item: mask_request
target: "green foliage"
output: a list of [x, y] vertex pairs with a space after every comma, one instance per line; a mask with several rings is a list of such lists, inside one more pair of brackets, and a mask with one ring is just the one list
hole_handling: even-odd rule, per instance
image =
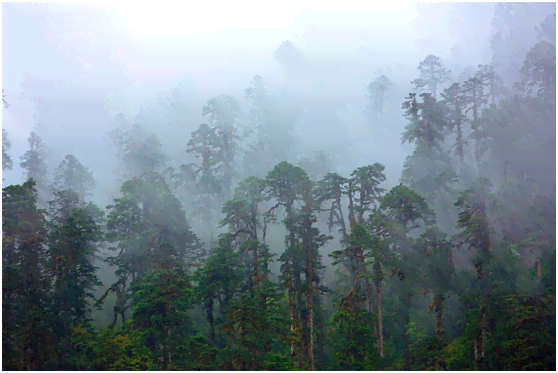
[[48, 296], [49, 288], [48, 276], [45, 270], [47, 229], [45, 212], [37, 208], [38, 195], [35, 181], [31, 179], [21, 185], [12, 185], [3, 189], [2, 198], [3, 215], [2, 222], [3, 310], [3, 351], [5, 355], [4, 366], [15, 370], [32, 369], [52, 363], [53, 352], [52, 347], [53, 338], [48, 316], [50, 304]]
[[398, 234], [405, 234], [422, 226], [427, 226], [435, 224], [435, 215], [428, 205], [424, 198], [410, 188], [400, 184], [389, 191], [382, 199], [380, 209], [387, 214], [388, 220], [388, 224], [391, 224], [391, 229]]
[[66, 190], [71, 189], [76, 192], [78, 196], [82, 199], [91, 195], [92, 190], [95, 188], [96, 182], [92, 174], [86, 166], [85, 168], [74, 155], [67, 154], [55, 171], [55, 182], [53, 186], [58, 190]]
[[2, 129], [2, 170], [11, 170], [13, 167], [13, 161], [9, 153], [10, 150], [12, 145], [8, 137], [7, 131], [4, 129]]
[[356, 298], [358, 295], [352, 291], [347, 297], [340, 299], [340, 310], [332, 316], [331, 322], [333, 347], [331, 369], [336, 370], [377, 370], [380, 365], [380, 359], [376, 344], [373, 327], [373, 315], [361, 308], [357, 307], [358, 302]]
[[[555, 175], [550, 171], [555, 154], [555, 96], [555, 45], [542, 40], [528, 52], [517, 87], [523, 95], [496, 101], [504, 92], [496, 64], [482, 65], [463, 82], [450, 84], [438, 102], [437, 91], [450, 77], [439, 58], [429, 54], [419, 67], [419, 78], [412, 82], [421, 94], [411, 93], [402, 105], [408, 122], [401, 140], [416, 144], [413, 154], [406, 158], [400, 184], [385, 193], [385, 167], [378, 163], [357, 168], [347, 178], [332, 172], [328, 157], [322, 151], [312, 160], [303, 157], [296, 166], [285, 161], [290, 137], [283, 124], [294, 119], [267, 94], [263, 79], [257, 76], [245, 94], [253, 106], [246, 124], [239, 101], [229, 96], [213, 97], [201, 111], [208, 121], [191, 134], [186, 150], [200, 162], [162, 170], [166, 160], [157, 136], [144, 131], [139, 123], [109, 133], [117, 147], [122, 176], [121, 196], [107, 206], [108, 220], [98, 206], [85, 201], [96, 184], [90, 172], [73, 156], [67, 155], [56, 171], [48, 212], [39, 208], [46, 206], [44, 143], [33, 132], [21, 163], [30, 181], [3, 189], [2, 244], [2, 340], [3, 368], [9, 370], [447, 370], [551, 370], [555, 369], [556, 299]], [[105, 241], [114, 254], [105, 261], [114, 267], [117, 279], [99, 299], [93, 299], [100, 284], [95, 259]], [[333, 237], [320, 233], [323, 211], [330, 231], [336, 226], [343, 237], [331, 250], [335, 275], [330, 276], [322, 260], [322, 249]], [[91, 305], [98, 306], [107, 299], [115, 303], [113, 323], [101, 331], [90, 323]], [[201, 214], [211, 235], [208, 255], [187, 222], [185, 209], [191, 215]], [[375, 97], [376, 111], [381, 113], [389, 81], [382, 76], [368, 88]], [[280, 222], [286, 230], [284, 246], [267, 242], [268, 225]], [[235, 168], [240, 149], [247, 149], [244, 158], [250, 170], [231, 193], [240, 176]], [[3, 169], [11, 169], [10, 144], [3, 130]], [[468, 158], [464, 147], [475, 144], [476, 162]], [[223, 215], [219, 225], [214, 224], [217, 206]], [[253, 136], [254, 143], [241, 143], [241, 136]], [[215, 243], [213, 230], [226, 227]], [[280, 265], [279, 273], [272, 272], [275, 257]], [[265, 175], [266, 164], [280, 161]], [[457, 139], [446, 138], [455, 129]]]
[[[194, 301], [194, 294], [186, 274], [180, 269], [157, 269], [146, 274], [142, 280], [131, 289], [134, 293], [132, 320], [135, 328], [139, 329], [146, 343], [152, 350], [155, 355], [163, 359], [163, 368], [168, 367], [170, 358], [183, 337], [191, 331], [190, 320], [186, 313]], [[150, 341], [157, 341], [156, 344]]]

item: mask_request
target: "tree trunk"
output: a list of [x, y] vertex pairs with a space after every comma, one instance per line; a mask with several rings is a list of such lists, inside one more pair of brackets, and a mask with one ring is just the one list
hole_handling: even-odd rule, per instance
[[162, 344], [159, 344], [159, 349], [161, 354], [160, 361], [160, 370], [166, 370], [167, 368], [167, 357]]
[[485, 357], [486, 343], [486, 309], [483, 309], [483, 311], [481, 323], [481, 357], [483, 358]]
[[[308, 242], [309, 237], [306, 237], [307, 241], [305, 246], [308, 251], [307, 258], [307, 272], [306, 279], [308, 283], [308, 289], [306, 303], [308, 315], [308, 322], [307, 326], [310, 331], [309, 339], [308, 352], [308, 356], [310, 360], [311, 366], [311, 370], [314, 370], [314, 349], [313, 338], [314, 334], [313, 317], [313, 271], [312, 264], [313, 258], [311, 250], [312, 248], [310, 242]], [[310, 235], [310, 227], [307, 227], [306, 235]]]
[[263, 236], [262, 240], [263, 240], [264, 260], [263, 259], [264, 270], [264, 274], [266, 280], [268, 276], [268, 253], [269, 255], [268, 249], [266, 244], [267, 224], [265, 217], [264, 216], [264, 221]]
[[404, 356], [404, 371], [410, 371], [410, 356], [409, 347], [407, 347], [409, 346], [405, 347]]
[[[490, 238], [489, 231], [486, 214], [486, 201], [481, 204], [480, 212], [483, 219], [482, 222], [482, 228], [480, 236], [481, 246], [484, 254], [488, 255], [490, 248]], [[484, 359], [485, 354], [486, 344], [486, 313], [488, 305], [487, 299], [485, 298], [483, 307], [482, 308], [481, 331], [481, 354]], [[480, 266], [480, 271], [479, 273], [483, 291], [487, 290], [486, 289], [486, 285], [488, 282], [488, 276], [485, 276], [483, 272], [484, 268], [484, 260]]]
[[349, 199], [349, 221], [351, 230], [351, 232], [355, 224], [354, 204], [353, 199], [353, 193], [352, 186], [350, 183], [349, 187], [349, 191], [348, 195]]
[[358, 260], [354, 258], [352, 258], [351, 262], [353, 263], [354, 281], [354, 288], [355, 290], [359, 287], [358, 274], [359, 276], [358, 267]]
[[224, 146], [226, 155], [226, 159], [224, 163], [225, 167], [225, 177], [226, 187], [225, 191], [227, 198], [229, 198], [231, 194], [231, 183], [232, 177], [231, 172], [231, 168], [230, 164], [232, 160], [231, 155], [232, 157], [231, 150], [229, 144], [229, 132], [227, 128], [226, 128], [224, 132]]
[[[444, 299], [441, 294], [437, 294], [435, 297], [436, 301], [436, 314], [437, 318], [436, 327], [436, 333], [438, 337], [439, 342], [442, 343], [443, 341], [443, 303]], [[439, 368], [442, 372], [444, 370], [443, 365], [443, 355], [441, 354], [439, 358]]]
[[376, 283], [377, 298], [378, 318], [378, 345], [379, 349], [380, 357], [384, 358], [383, 334], [383, 329], [382, 306], [382, 297], [381, 280], [377, 278]]
[[450, 248], [448, 256], [449, 256], [449, 266], [452, 272], [454, 270], [454, 266], [453, 253], [452, 249]]
[[359, 253], [359, 255], [360, 263], [362, 267], [362, 271], [365, 278], [366, 295], [366, 299], [365, 308], [368, 312], [372, 312], [372, 294], [370, 282], [369, 280], [365, 262], [364, 254], [363, 253]]
[[213, 308], [214, 304], [214, 300], [210, 298], [208, 306], [208, 319], [210, 326], [210, 339], [213, 347], [214, 345], [215, 347], [215, 336], [214, 317]]
[[537, 275], [539, 280], [541, 280], [542, 276], [541, 271], [541, 265], [540, 258], [541, 257], [537, 258], [536, 262], [537, 270]]
[[308, 320], [308, 327], [310, 331], [309, 341], [308, 354], [310, 360], [311, 366], [311, 370], [315, 370], [314, 361], [314, 343], [313, 338], [314, 334], [313, 315], [313, 293], [310, 289], [307, 298]]
[[[337, 207], [340, 214], [341, 225], [343, 236], [346, 237], [348, 236], [346, 226], [342, 209], [341, 204], [341, 198], [339, 195], [336, 201], [337, 201]], [[351, 205], [352, 203], [352, 198], [351, 200]]]
[[[326, 292], [324, 291], [321, 296], [322, 306], [322, 307], [325, 311], [326, 308], [327, 302], [326, 296]], [[321, 276], [321, 283], [325, 285], [325, 271], [324, 271]]]
[[[292, 297], [292, 292], [291, 285], [290, 276], [289, 276], [288, 291], [287, 289], [289, 307], [289, 311], [291, 323], [290, 325], [291, 337], [291, 347], [290, 349], [291, 361], [294, 361], [294, 303]], [[289, 273], [290, 275], [290, 267], [289, 269]]]
[[436, 314], [437, 318], [436, 327], [436, 335], [437, 335], [440, 342], [443, 340], [443, 299], [441, 295], [438, 294], [434, 297], [436, 297]]
[[[367, 277], [365, 281], [366, 291], [366, 309], [368, 312], [372, 312], [372, 291], [370, 282], [368, 278]], [[364, 274], [366, 275], [366, 271]]]
[[257, 286], [259, 281], [258, 266], [259, 262], [258, 255], [258, 244], [257, 240], [254, 240], [252, 243], [254, 246], [254, 286]]
[[479, 370], [479, 363], [478, 358], [479, 360], [478, 353], [478, 344], [476, 339], [473, 341], [475, 365], [475, 370]]
[[457, 152], [459, 157], [462, 164], [464, 163], [464, 157], [463, 142], [463, 138], [461, 121], [460, 118], [457, 122], [457, 143], [458, 141]]

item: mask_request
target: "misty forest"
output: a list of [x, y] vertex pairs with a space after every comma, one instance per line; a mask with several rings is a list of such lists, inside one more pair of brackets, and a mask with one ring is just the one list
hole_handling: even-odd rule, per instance
[[[363, 83], [361, 119], [334, 122], [326, 118], [351, 101], [327, 99], [340, 94], [304, 56], [303, 45], [292, 40], [278, 43], [272, 56], [289, 83], [275, 90], [273, 81], [255, 67], [237, 92], [208, 82], [207, 95], [188, 95], [187, 79], [150, 101], [148, 96], [131, 116], [124, 101], [106, 125], [91, 125], [75, 91], [78, 81], [40, 92], [37, 76], [13, 81], [28, 93], [18, 97], [3, 83], [2, 173], [2, 368], [9, 370], [556, 370], [556, 43], [555, 4], [472, 4], [472, 20], [483, 12], [492, 33], [479, 36], [487, 40], [488, 51], [466, 67], [429, 46], [403, 75], [385, 66]], [[73, 127], [65, 135], [53, 121], [72, 115]], [[296, 89], [296, 82], [316, 77], [312, 90]], [[32, 118], [21, 124], [21, 109], [28, 100]], [[334, 76], [338, 85], [352, 78], [347, 71]], [[8, 39], [10, 8], [4, 7]], [[369, 154], [358, 150], [369, 147], [380, 149]], [[393, 57], [407, 63], [403, 51]], [[312, 106], [311, 100], [323, 100], [323, 106]], [[67, 106], [52, 104], [55, 96]], [[11, 72], [5, 64], [4, 83]], [[33, 58], [41, 63], [41, 48]], [[199, 107], [190, 103], [202, 97]], [[306, 121], [305, 130], [296, 127]]]

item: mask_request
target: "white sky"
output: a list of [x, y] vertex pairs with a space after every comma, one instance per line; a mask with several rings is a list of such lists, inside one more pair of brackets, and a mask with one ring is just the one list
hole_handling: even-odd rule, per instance
[[[2, 3], [2, 83], [12, 107], [2, 111], [3, 128], [7, 129], [13, 144], [14, 170], [6, 172], [7, 183], [20, 183], [19, 157], [27, 148], [26, 138], [35, 125], [40, 124], [44, 130], [43, 137], [59, 160], [67, 152], [74, 152], [85, 165], [104, 175], [107, 161], [97, 150], [115, 115], [122, 112], [132, 120], [142, 107], [157, 104], [160, 92], [169, 92], [185, 79], [186, 100], [200, 106], [212, 97], [227, 93], [240, 98], [255, 74], [262, 75], [276, 90], [284, 87], [304, 105], [307, 114], [296, 130], [299, 137], [313, 147], [330, 142], [354, 147], [346, 155], [367, 164], [369, 160], [392, 163], [398, 167], [385, 164], [391, 180], [396, 183], [405, 156], [411, 149], [400, 145], [399, 140], [404, 122], [399, 112], [392, 113], [398, 119], [388, 128], [374, 128], [362, 118], [367, 96], [366, 86], [381, 73], [391, 74], [400, 90], [392, 98], [394, 108], [398, 108], [411, 80], [416, 78], [416, 67], [429, 53], [442, 57], [457, 74], [463, 67], [488, 62], [490, 55], [488, 43], [494, 11], [494, 4], [418, 4], [398, 1], [346, 1], [340, 2], [306, 1], [269, 2], [263, 1], [156, 1], [112, 2], [103, 4], [96, 1], [77, 5], [53, 3]], [[287, 39], [300, 51], [298, 57], [305, 70], [303, 76], [293, 76], [274, 56], [275, 51]], [[310, 135], [327, 121], [329, 139], [320, 140]], [[188, 139], [170, 139], [186, 143]]]

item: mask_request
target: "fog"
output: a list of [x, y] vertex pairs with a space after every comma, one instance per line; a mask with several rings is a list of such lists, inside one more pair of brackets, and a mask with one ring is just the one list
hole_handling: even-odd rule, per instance
[[[450, 79], [437, 89], [440, 93], [454, 82], [463, 82], [474, 75], [477, 65], [498, 63], [497, 73], [503, 82], [503, 98], [518, 93], [512, 85], [521, 79], [520, 70], [529, 51], [541, 38], [540, 24], [556, 10], [554, 3], [515, 3], [508, 5], [490, 3], [420, 4], [395, 2], [345, 5], [341, 8], [329, 8], [317, 2], [301, 6], [252, 7], [212, 4], [180, 6], [136, 4], [132, 6], [30, 3], [3, 3], [2, 70], [2, 90], [9, 107], [2, 108], [2, 128], [6, 130], [12, 145], [13, 170], [3, 170], [3, 187], [27, 180], [19, 159], [29, 148], [27, 139], [34, 130], [45, 143], [46, 184], [53, 183], [53, 170], [70, 153], [91, 170], [97, 184], [90, 199], [102, 209], [121, 196], [121, 184], [141, 171], [119, 156], [118, 134], [143, 141], [154, 133], [161, 143], [162, 169], [202, 161], [185, 152], [192, 133], [209, 120], [201, 114], [210, 99], [225, 95], [237, 98], [241, 110], [233, 121], [241, 137], [234, 161], [233, 187], [253, 173], [263, 178], [275, 164], [256, 164], [244, 155], [259, 139], [272, 145], [276, 163], [284, 160], [296, 165], [323, 151], [332, 166], [316, 177], [334, 171], [347, 178], [358, 167], [380, 163], [385, 166], [386, 182], [381, 186], [387, 190], [399, 184], [406, 159], [416, 147], [400, 140], [408, 122], [401, 107], [409, 92], [417, 92], [410, 83], [419, 76], [418, 65], [429, 55], [437, 56], [450, 73]], [[204, 243], [225, 229], [216, 229], [221, 206], [214, 205], [211, 225], [191, 213], [196, 206], [188, 190], [175, 188], [193, 230]], [[467, 166], [461, 167], [476, 176], [489, 175], [497, 188], [502, 182], [501, 164], [492, 163], [484, 168], [473, 166], [474, 148], [466, 149]], [[391, 85], [384, 95], [382, 110], [377, 110], [369, 85], [383, 75]], [[529, 177], [549, 176], [545, 183], [550, 193], [555, 182], [554, 158]], [[339, 247], [338, 239], [331, 241], [322, 253], [328, 277], [334, 272], [328, 254]], [[285, 228], [277, 227], [270, 232], [269, 240], [278, 244], [272, 251], [281, 252]], [[246, 94], [247, 88], [261, 89], [260, 106], [265, 101], [265, 110], [257, 112], [258, 107]], [[115, 279], [103, 263], [105, 286]], [[261, 88], [257, 86], [255, 76], [261, 76]], [[449, 136], [447, 149], [455, 139]], [[464, 129], [465, 139], [471, 131]]]

